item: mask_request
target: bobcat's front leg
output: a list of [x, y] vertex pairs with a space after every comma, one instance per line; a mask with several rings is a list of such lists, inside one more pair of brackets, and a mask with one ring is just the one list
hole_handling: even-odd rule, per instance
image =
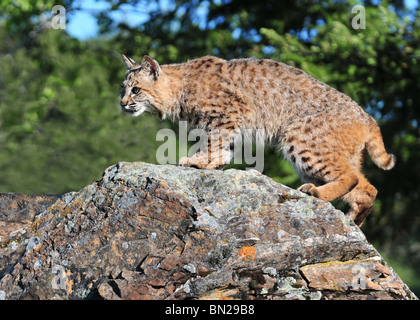
[[232, 136], [231, 132], [222, 132], [218, 130], [214, 130], [208, 134], [208, 142], [201, 150], [190, 157], [184, 157], [179, 160], [178, 165], [188, 167], [193, 167], [201, 169], [214, 169], [218, 170], [222, 169], [225, 165], [229, 164], [233, 157], [233, 151], [231, 150], [230, 143]]
[[199, 152], [190, 157], [182, 157], [179, 161], [177, 166], [192, 167], [200, 169], [212, 169], [221, 170], [226, 164], [222, 162], [218, 162], [210, 161], [209, 162], [207, 154], [204, 154], [200, 152]]

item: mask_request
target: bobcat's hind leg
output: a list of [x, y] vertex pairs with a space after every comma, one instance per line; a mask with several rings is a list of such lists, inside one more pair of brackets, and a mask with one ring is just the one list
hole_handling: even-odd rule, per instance
[[321, 186], [315, 186], [314, 184], [310, 183], [305, 184], [298, 188], [298, 190], [309, 194], [325, 201], [331, 201], [340, 197], [350, 205], [350, 209], [347, 213], [360, 228], [364, 221], [371, 211], [374, 202], [377, 194], [376, 188], [370, 184], [366, 178], [360, 173], [355, 172], [340, 175], [336, 179]]
[[350, 171], [338, 170], [332, 170], [327, 173], [322, 177], [314, 177], [325, 183], [319, 186], [309, 183], [304, 184], [298, 188], [298, 190], [316, 197], [322, 200], [327, 201], [331, 201], [336, 199], [342, 197], [355, 187], [358, 183], [358, 179], [356, 175]]
[[358, 177], [359, 181], [358, 185], [351, 191], [342, 197], [343, 200], [349, 203], [350, 207], [348, 214], [360, 228], [364, 221], [371, 211], [374, 202], [376, 198], [377, 193], [377, 189], [369, 183], [367, 179], [361, 174]]

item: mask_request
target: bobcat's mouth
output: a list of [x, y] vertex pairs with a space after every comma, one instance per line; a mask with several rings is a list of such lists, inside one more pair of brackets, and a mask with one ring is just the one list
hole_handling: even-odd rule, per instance
[[132, 105], [127, 105], [123, 107], [123, 110], [127, 113], [132, 116], [138, 116], [144, 112], [148, 110], [147, 109], [145, 106], [141, 106], [139, 107], [135, 104], [130, 104]]

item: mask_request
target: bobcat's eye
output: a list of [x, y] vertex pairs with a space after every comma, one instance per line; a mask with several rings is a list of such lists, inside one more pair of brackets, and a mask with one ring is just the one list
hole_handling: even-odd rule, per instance
[[140, 92], [140, 88], [136, 87], [133, 87], [131, 91], [132, 91], [133, 94], [138, 94]]

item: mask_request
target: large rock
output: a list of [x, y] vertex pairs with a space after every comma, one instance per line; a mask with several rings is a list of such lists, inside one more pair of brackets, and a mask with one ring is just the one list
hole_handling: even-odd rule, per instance
[[417, 299], [414, 295], [369, 243], [361, 231], [349, 218], [329, 204], [279, 184], [255, 171], [210, 171], [170, 166], [159, 166], [143, 163], [120, 163], [106, 170], [101, 181], [90, 184], [78, 192], [65, 194], [34, 217], [25, 215], [23, 220], [1, 218], [0, 231], [7, 222], [7, 229], [3, 230], [0, 247], [1, 261], [0, 298], [7, 299], [261, 299]]

